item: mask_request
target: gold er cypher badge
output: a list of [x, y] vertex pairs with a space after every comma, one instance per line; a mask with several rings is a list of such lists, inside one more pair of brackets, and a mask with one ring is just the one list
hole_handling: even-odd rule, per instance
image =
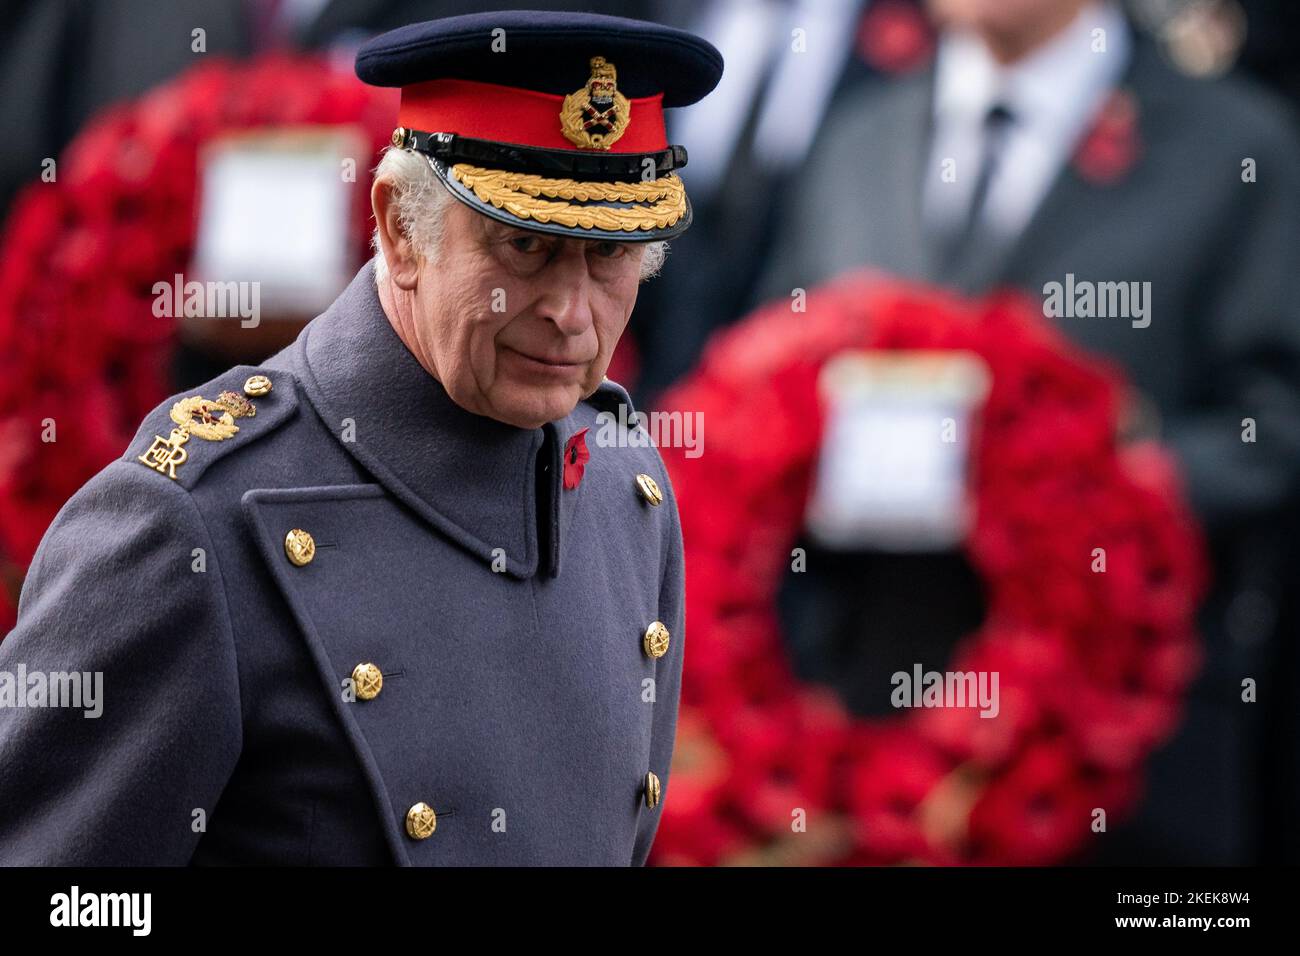
[[223, 391], [214, 402], [195, 395], [176, 401], [168, 414], [177, 427], [173, 428], [167, 438], [156, 436], [148, 449], [136, 460], [174, 480], [178, 477], [175, 470], [188, 459], [188, 451], [183, 447], [192, 435], [204, 440], [219, 441], [231, 438], [239, 431], [234, 419], [255, 416], [256, 410], [254, 404], [242, 395], [232, 391]]

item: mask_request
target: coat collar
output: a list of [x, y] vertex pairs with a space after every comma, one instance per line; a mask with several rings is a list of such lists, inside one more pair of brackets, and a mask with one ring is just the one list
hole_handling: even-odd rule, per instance
[[[560, 534], [567, 527], [581, 489], [562, 490], [562, 450], [569, 437], [580, 428], [573, 414], [535, 429], [518, 428], [468, 411], [454, 402], [440, 382], [428, 374], [396, 334], [378, 299], [372, 264], [367, 264], [327, 311], [309, 323], [293, 347], [306, 395], [343, 448], [382, 485], [431, 525], [483, 560], [492, 563], [495, 549], [503, 549], [507, 573], [522, 580], [538, 573], [559, 574]], [[548, 460], [540, 501], [549, 554], [539, 556], [537, 463], [545, 444]], [[349, 419], [355, 434], [343, 437]]]

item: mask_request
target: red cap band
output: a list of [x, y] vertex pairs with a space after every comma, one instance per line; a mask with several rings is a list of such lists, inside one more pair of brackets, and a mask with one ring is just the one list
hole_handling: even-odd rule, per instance
[[440, 79], [402, 87], [398, 122], [400, 126], [426, 132], [444, 132], [496, 142], [588, 153], [647, 153], [660, 151], [668, 148], [662, 108], [662, 94], [630, 100], [630, 120], [623, 135], [616, 140], [608, 151], [580, 149], [566, 138], [561, 130], [560, 113], [564, 96], [469, 80]]

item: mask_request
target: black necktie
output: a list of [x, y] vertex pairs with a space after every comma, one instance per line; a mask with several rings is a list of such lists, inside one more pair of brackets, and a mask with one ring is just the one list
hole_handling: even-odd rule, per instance
[[995, 103], [986, 113], [981, 129], [981, 155], [974, 185], [965, 215], [955, 230], [941, 237], [939, 263], [941, 278], [951, 281], [960, 275], [964, 267], [977, 257], [988, 192], [1002, 155], [1007, 134], [1014, 120], [1013, 114], [1002, 103]]

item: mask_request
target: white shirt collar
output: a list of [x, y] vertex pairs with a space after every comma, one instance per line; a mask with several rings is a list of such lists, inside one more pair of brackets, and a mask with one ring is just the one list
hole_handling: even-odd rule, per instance
[[[934, 110], [937, 121], [981, 122], [988, 109], [999, 100], [1015, 113], [1017, 125], [1058, 128], [1070, 124], [1081, 106], [1090, 105], [1116, 84], [1129, 60], [1131, 40], [1126, 19], [1113, 3], [1104, 1], [1087, 3], [1064, 30], [1022, 59], [1008, 66], [997, 63], [978, 36], [950, 31], [941, 38], [937, 55]], [[1104, 30], [1105, 52], [1094, 52], [1096, 30]]]

